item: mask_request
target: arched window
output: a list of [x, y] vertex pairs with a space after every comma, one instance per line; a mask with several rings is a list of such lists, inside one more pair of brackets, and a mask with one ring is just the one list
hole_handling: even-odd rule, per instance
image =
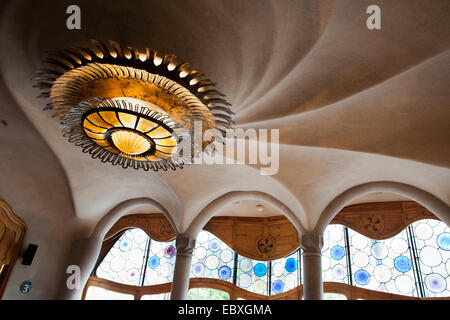
[[324, 281], [343, 283], [357, 287], [388, 293], [422, 298], [435, 297], [448, 297], [450, 293], [450, 230], [443, 222], [429, 219], [415, 222], [396, 235], [384, 240], [377, 240], [371, 239], [345, 226], [336, 224], [329, 225], [325, 231], [322, 263]]
[[[191, 271], [191, 278], [196, 278], [197, 282], [201, 283], [201, 278], [211, 278], [221, 280], [226, 282], [233, 286], [255, 294], [270, 296], [283, 293], [297, 287], [301, 284], [300, 251], [298, 250], [283, 258], [270, 261], [261, 261], [252, 259], [241, 255], [235, 252], [216, 236], [207, 231], [201, 231], [198, 235], [195, 249], [193, 253], [193, 257]], [[215, 298], [226, 297], [222, 295], [216, 295]], [[255, 297], [250, 294], [249, 297]]]
[[413, 235], [414, 255], [418, 261], [419, 281], [425, 297], [450, 297], [450, 228], [440, 221], [432, 220], [423, 220], [412, 224], [410, 230]]
[[[137, 287], [149, 286], [172, 282], [176, 253], [175, 244], [175, 240], [168, 242], [161, 242], [151, 239], [143, 230], [136, 228], [126, 230], [116, 241], [107, 253], [94, 272], [95, 278], [111, 281], [110, 290], [106, 288], [99, 288], [94, 285], [90, 286], [86, 293], [85, 299], [128, 299], [138, 298], [133, 294], [114, 292], [114, 285], [119, 284]], [[141, 299], [161, 299], [168, 298], [169, 294], [164, 294], [159, 296], [143, 294]]]

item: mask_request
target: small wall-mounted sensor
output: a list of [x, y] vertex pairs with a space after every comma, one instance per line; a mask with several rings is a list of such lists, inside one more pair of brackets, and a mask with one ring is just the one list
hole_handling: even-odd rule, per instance
[[31, 265], [38, 247], [38, 245], [34, 244], [29, 244], [23, 255], [21, 264], [22, 263], [24, 265]]

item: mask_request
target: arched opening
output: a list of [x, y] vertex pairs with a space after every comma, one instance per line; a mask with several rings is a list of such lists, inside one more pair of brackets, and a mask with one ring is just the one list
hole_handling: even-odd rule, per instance
[[[445, 218], [447, 213], [445, 204], [422, 191], [414, 188], [405, 188], [400, 201], [391, 201], [364, 203], [363, 199], [367, 198], [368, 191], [380, 186], [375, 185], [352, 189], [352, 193], [362, 195], [351, 198], [348, 191], [336, 198], [324, 213], [329, 221], [331, 214], [329, 209], [344, 199], [352, 203], [341, 210], [324, 229], [324, 245], [322, 249], [322, 268], [324, 283], [324, 291], [339, 294], [347, 299], [450, 299], [449, 276], [450, 270], [448, 264], [450, 257], [448, 243], [450, 243], [450, 228], [428, 208], [440, 208], [439, 215]], [[413, 190], [424, 205], [402, 198]], [[322, 230], [324, 226], [320, 224], [316, 230]], [[404, 187], [390, 184], [391, 188]], [[324, 215], [319, 222], [324, 222]]]
[[[300, 299], [302, 295], [301, 279], [302, 275], [301, 260], [301, 250], [299, 246], [299, 230], [291, 221], [296, 221], [289, 209], [280, 203], [261, 193], [254, 192], [249, 194], [236, 194], [217, 199], [200, 214], [204, 218], [209, 217], [209, 221], [204, 224], [201, 231], [196, 234], [196, 243], [191, 264], [190, 275], [190, 288], [199, 287], [221, 290], [227, 293], [226, 297], [233, 300], [240, 299], [262, 300], [277, 299]], [[224, 294], [216, 297], [225, 298]], [[192, 226], [187, 230], [193, 230]]]
[[161, 214], [153, 214], [134, 214], [124, 216], [117, 221], [105, 235], [100, 253], [90, 276], [84, 289], [82, 298], [87, 300], [94, 299], [168, 299], [172, 280], [176, 254], [175, 241], [175, 232], [166, 218]]

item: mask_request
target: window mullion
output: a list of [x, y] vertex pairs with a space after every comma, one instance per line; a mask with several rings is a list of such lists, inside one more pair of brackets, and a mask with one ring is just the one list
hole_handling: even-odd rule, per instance
[[140, 274], [141, 278], [139, 282], [140, 284], [140, 286], [144, 286], [145, 277], [146, 273], [146, 267], [149, 256], [150, 247], [151, 243], [151, 239], [149, 236], [147, 242], [146, 247], [146, 251], [144, 257], [144, 261], [143, 261]]
[[415, 242], [415, 236], [411, 227], [412, 226], [408, 226], [407, 229], [408, 249], [410, 250], [410, 254], [414, 263], [413, 264], [413, 271], [414, 277], [416, 281], [416, 290], [417, 290], [420, 297], [425, 297], [425, 291], [424, 289], [422, 276], [420, 268], [420, 262], [419, 258], [417, 254], [417, 246]]
[[236, 285], [237, 285], [237, 277], [238, 261], [238, 256], [237, 252], [234, 252], [234, 257], [233, 274], [233, 284]]
[[348, 284], [353, 285], [352, 274], [351, 262], [350, 253], [350, 245], [348, 232], [348, 228], [344, 226], [344, 235], [346, 250], [347, 269], [347, 273]]

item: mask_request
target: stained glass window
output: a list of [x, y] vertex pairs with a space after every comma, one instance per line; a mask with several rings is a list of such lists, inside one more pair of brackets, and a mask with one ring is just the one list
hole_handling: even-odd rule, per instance
[[330, 281], [347, 283], [348, 269], [346, 255], [346, 243], [344, 233], [344, 227], [341, 225], [334, 224], [327, 227], [324, 233], [324, 244], [322, 250], [322, 259], [323, 281]]
[[140, 229], [135, 228], [125, 231], [123, 234], [115, 243], [98, 267], [96, 271], [96, 276], [119, 283], [137, 286], [150, 285], [171, 282], [173, 277], [173, 272], [176, 254], [175, 241], [164, 243], [150, 239], [146, 233]]
[[172, 282], [174, 268], [176, 256], [175, 239], [171, 242], [164, 243], [151, 240], [148, 258], [146, 266], [146, 269], [144, 285], [149, 285]]
[[411, 253], [409, 249], [407, 230], [403, 231], [397, 235], [387, 240], [372, 240], [348, 228], [351, 250], [350, 256], [353, 281], [354, 285], [374, 290], [411, 296], [418, 296], [412, 261]]
[[[438, 220], [422, 220], [412, 224], [394, 237], [384, 240], [372, 240], [346, 227], [339, 225], [329, 225], [325, 231], [322, 263], [324, 281], [342, 282], [369, 289], [409, 296], [426, 297], [450, 297], [450, 228]], [[344, 271], [336, 273], [336, 265]], [[342, 276], [343, 273], [352, 275], [350, 277]]]
[[222, 241], [212, 234], [206, 231], [202, 231], [197, 235], [196, 246], [193, 255], [191, 270], [191, 277], [202, 277], [220, 279], [230, 282], [248, 291], [265, 295], [272, 295], [286, 291], [296, 287], [300, 284], [301, 274], [301, 270], [299, 262], [300, 255], [297, 251], [287, 257], [273, 261], [260, 261], [251, 259], [237, 254]]
[[424, 291], [424, 296], [429, 297], [443, 297], [450, 296], [450, 228], [445, 223], [435, 220], [422, 220], [412, 224], [412, 229], [414, 233], [414, 244], [417, 249], [416, 251], [418, 259], [420, 262], [420, 278], [422, 283], [422, 287]]
[[144, 260], [146, 255], [146, 249], [148, 245], [149, 238], [145, 232], [140, 229], [129, 229], [119, 238], [107, 254], [96, 270], [96, 276], [119, 283], [138, 286], [140, 283]]
[[300, 285], [301, 280], [300, 255], [299, 251], [296, 251], [290, 255], [283, 258], [272, 261], [271, 264], [272, 275], [271, 280], [271, 294], [273, 295], [288, 291]]
[[193, 253], [191, 272], [191, 277], [202, 277], [220, 279], [231, 282], [233, 281], [234, 252], [221, 240], [212, 234], [206, 231], [202, 231], [197, 235], [196, 246]]
[[246, 290], [260, 294], [268, 295], [268, 263], [265, 261], [260, 261], [254, 260], [241, 256], [238, 257], [237, 280], [237, 285]]

